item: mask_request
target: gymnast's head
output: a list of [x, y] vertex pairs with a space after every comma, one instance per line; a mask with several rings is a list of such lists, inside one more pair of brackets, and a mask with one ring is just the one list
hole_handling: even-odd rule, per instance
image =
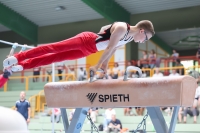
[[149, 40], [152, 36], [154, 36], [155, 33], [153, 25], [151, 21], [147, 20], [143, 20], [141, 21], [140, 21], [135, 25], [136, 29], [135, 29], [136, 31], [134, 37], [134, 41], [140, 43], [144, 43]]

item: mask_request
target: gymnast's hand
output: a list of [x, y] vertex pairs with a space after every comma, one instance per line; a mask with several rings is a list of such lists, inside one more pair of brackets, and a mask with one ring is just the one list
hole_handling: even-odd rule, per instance
[[[107, 64], [105, 67], [101, 67], [99, 71], [102, 75], [103, 73], [103, 76], [106, 76], [107, 74], [107, 66], [106, 68]], [[94, 75], [93, 76], [95, 75], [98, 70], [98, 67], [97, 66], [93, 66], [89, 68], [89, 72], [93, 71]]]
[[104, 76], [106, 73], [107, 75], [107, 69], [108, 65], [102, 65], [101, 68], [103, 71]]
[[89, 72], [91, 71], [95, 72], [93, 73], [96, 74], [96, 72], [98, 69], [98, 67], [96, 66], [92, 66], [89, 68]]

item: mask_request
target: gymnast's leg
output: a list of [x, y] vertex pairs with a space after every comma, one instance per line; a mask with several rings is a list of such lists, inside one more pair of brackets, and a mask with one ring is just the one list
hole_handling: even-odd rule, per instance
[[97, 37], [98, 36], [94, 33], [90, 32], [84, 32], [79, 34], [74, 37], [58, 42], [48, 44], [40, 46], [14, 55], [6, 59], [5, 59], [3, 63], [4, 67], [8, 67], [19, 62], [22, 62], [26, 60], [27, 59], [29, 59], [37, 57], [48, 54], [55, 54], [63, 52], [77, 50], [81, 50], [85, 52], [94, 52], [98, 51], [96, 49], [95, 40]]
[[[48, 54], [40, 56], [26, 60], [22, 62], [19, 62], [17, 66], [13, 66], [12, 69], [12, 71], [16, 72], [17, 71], [26, 70], [24, 69], [29, 69], [40, 66], [45, 65], [51, 64], [51, 63], [55, 62], [59, 62], [65, 60], [72, 60], [81, 58], [86, 56], [88, 56], [81, 51], [79, 50], [74, 50], [72, 51], [68, 51], [60, 53], [54, 54]], [[20, 66], [23, 68], [21, 69], [16, 68], [18, 67]]]

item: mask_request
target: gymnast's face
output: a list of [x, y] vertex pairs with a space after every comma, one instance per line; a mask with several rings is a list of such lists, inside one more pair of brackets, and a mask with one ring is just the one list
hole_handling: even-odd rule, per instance
[[134, 36], [134, 41], [137, 43], [144, 43], [149, 40], [152, 36], [151, 34], [146, 32], [146, 31], [143, 30], [145, 29], [139, 29], [135, 35]]

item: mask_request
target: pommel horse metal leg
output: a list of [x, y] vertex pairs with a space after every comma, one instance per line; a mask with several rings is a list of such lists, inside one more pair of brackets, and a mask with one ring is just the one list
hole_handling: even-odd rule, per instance
[[180, 106], [175, 106], [173, 112], [171, 120], [169, 129], [169, 133], [174, 133], [175, 128], [177, 121], [178, 114]]
[[[90, 109], [88, 108], [77, 108], [75, 111], [74, 116], [73, 114], [73, 118], [70, 124], [70, 126], [68, 122], [65, 121], [68, 121], [65, 117], [65, 120], [63, 118], [63, 123], [65, 128], [65, 133], [80, 133], [84, 122], [88, 111]], [[64, 114], [62, 114], [62, 119], [63, 117], [63, 115], [66, 115]]]
[[173, 115], [171, 119], [169, 130], [168, 129], [166, 122], [159, 107], [147, 107], [148, 112], [150, 116], [152, 122], [157, 133], [174, 133], [175, 127], [177, 120], [178, 113], [179, 107], [179, 106], [175, 106], [174, 108]]
[[67, 115], [66, 108], [60, 108], [61, 112], [61, 114], [62, 118], [65, 131], [67, 131], [69, 126], [68, 118]]
[[162, 114], [162, 112], [161, 112], [159, 107], [147, 107], [147, 111], [148, 111], [150, 117], [156, 131], [158, 133], [169, 133], [167, 132], [168, 130], [168, 129], [164, 118]]

